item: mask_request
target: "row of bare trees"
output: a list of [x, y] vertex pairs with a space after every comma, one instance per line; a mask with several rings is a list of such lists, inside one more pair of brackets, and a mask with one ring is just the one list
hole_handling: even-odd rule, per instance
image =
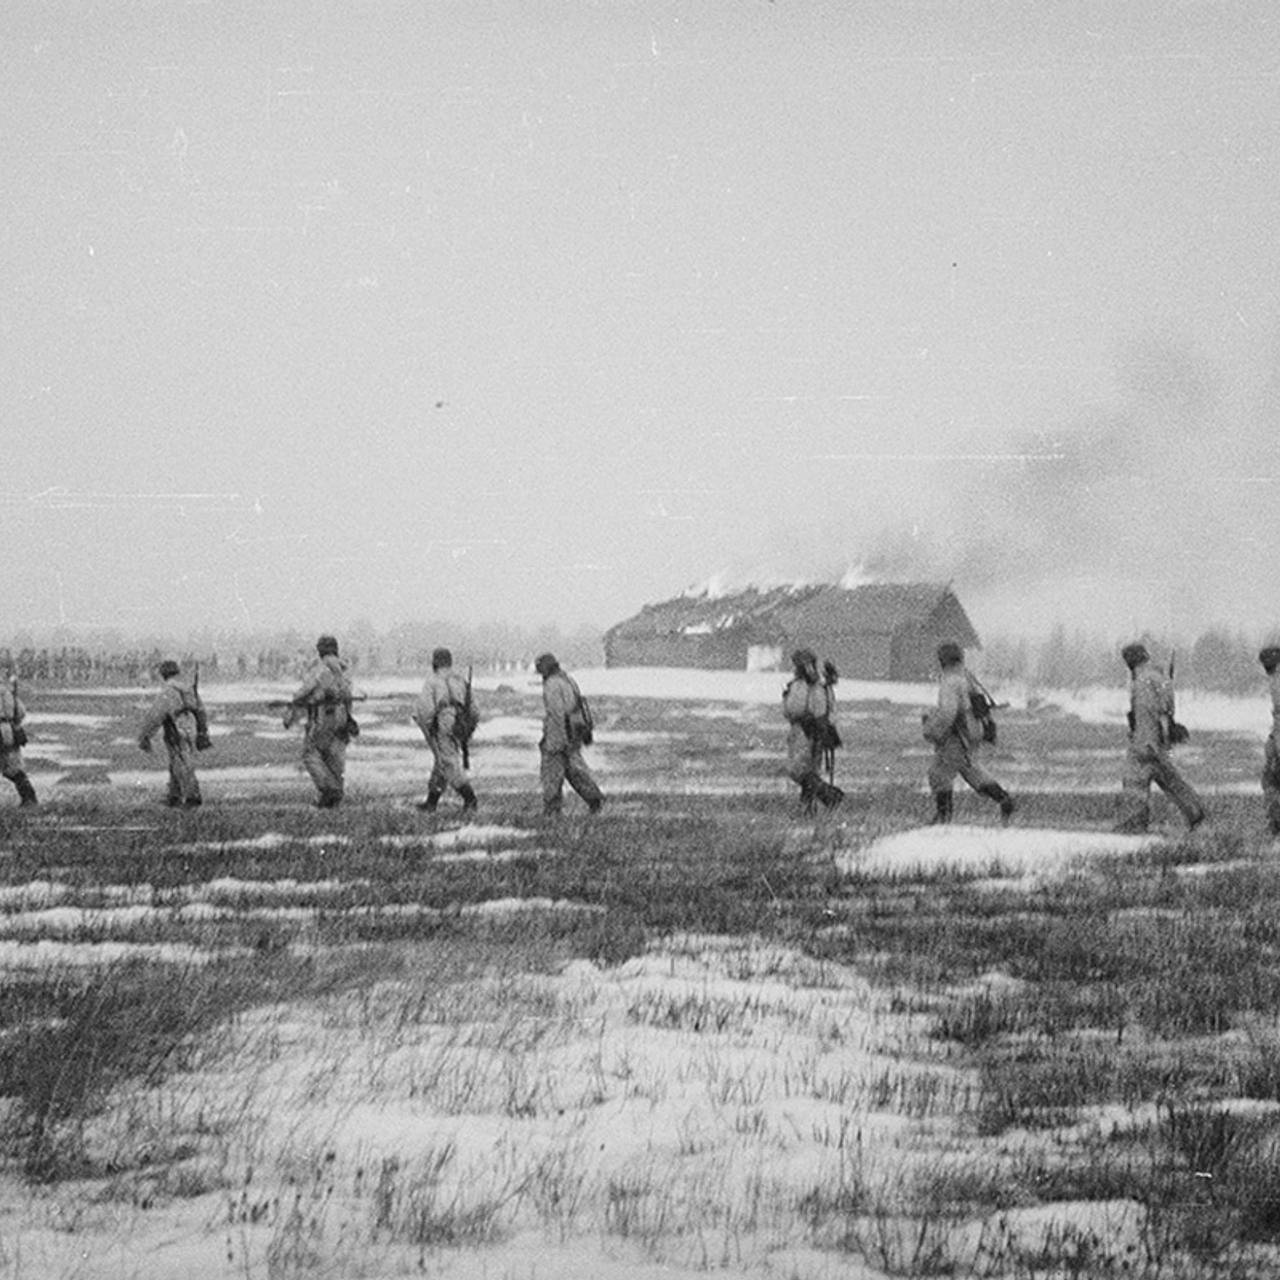
[[[1014, 681], [1042, 688], [1076, 689], [1124, 682], [1128, 677], [1120, 657], [1120, 647], [1135, 637], [1109, 641], [1059, 624], [1042, 640], [994, 638], [986, 644], [978, 664], [986, 679]], [[1178, 686], [1234, 694], [1257, 693], [1265, 680], [1258, 658], [1259, 648], [1278, 641], [1268, 636], [1254, 636], [1212, 627], [1191, 640], [1155, 635], [1140, 636], [1157, 663], [1166, 669], [1172, 661]]]

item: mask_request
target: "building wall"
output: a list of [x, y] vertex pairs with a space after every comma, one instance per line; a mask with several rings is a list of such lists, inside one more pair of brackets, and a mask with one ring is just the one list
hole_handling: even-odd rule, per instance
[[784, 650], [789, 664], [789, 655], [796, 647], [810, 647], [817, 655], [820, 662], [830, 660], [835, 664], [841, 676], [850, 679], [893, 679], [890, 637], [868, 633], [843, 632], [832, 634], [807, 634], [786, 640]]
[[890, 663], [891, 679], [910, 682], [926, 681], [934, 678], [938, 670], [936, 653], [939, 643], [953, 637], [939, 633], [937, 629], [927, 625], [904, 625], [893, 638]]
[[689, 636], [680, 634], [634, 637], [611, 633], [605, 636], [605, 667], [647, 666], [746, 670], [748, 641], [743, 633], [734, 631]]

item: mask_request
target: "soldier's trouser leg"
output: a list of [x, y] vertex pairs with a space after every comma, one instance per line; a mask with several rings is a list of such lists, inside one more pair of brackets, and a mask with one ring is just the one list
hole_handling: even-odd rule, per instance
[[202, 798], [192, 756], [192, 751], [183, 744], [167, 745], [169, 771], [168, 802], [173, 807], [195, 807], [201, 804]]
[[805, 813], [811, 812], [814, 804], [815, 781], [818, 775], [813, 744], [798, 726], [793, 724], [788, 733], [786, 775], [799, 786], [801, 807]]
[[935, 746], [934, 759], [928, 771], [928, 783], [935, 800], [934, 823], [950, 822], [953, 814], [953, 787], [955, 778], [968, 761], [963, 742], [952, 735]]
[[1120, 817], [1116, 827], [1117, 831], [1136, 833], [1148, 830], [1150, 818], [1150, 786], [1153, 779], [1152, 761], [1130, 750], [1127, 755], [1122, 780], [1122, 792]]
[[800, 800], [802, 811], [807, 814], [811, 814], [814, 808], [815, 786], [817, 779], [811, 774], [800, 779]]
[[563, 787], [566, 776], [567, 753], [542, 750], [540, 772], [540, 781], [544, 814], [555, 814], [561, 812], [563, 801]]
[[603, 796], [599, 787], [584, 760], [580, 748], [572, 748], [565, 755], [565, 776], [570, 785], [586, 803], [592, 813], [599, 811], [603, 803]]
[[957, 770], [958, 774], [972, 790], [981, 795], [993, 798], [992, 788], [1003, 794], [1003, 790], [992, 776], [976, 762], [966, 748], [964, 757]]
[[953, 813], [953, 803], [954, 795], [951, 789], [934, 791], [935, 809], [935, 814], [932, 820], [932, 824], [945, 824], [951, 822]]
[[335, 807], [342, 801], [344, 790], [345, 744], [335, 740], [331, 743], [323, 745], [309, 744], [303, 756], [304, 765], [317, 790], [318, 802], [322, 807]]
[[1268, 825], [1271, 835], [1280, 835], [1280, 751], [1273, 736], [1268, 738], [1266, 743], [1262, 783]]
[[1166, 757], [1160, 757], [1155, 763], [1153, 771], [1153, 780], [1177, 806], [1190, 827], [1196, 827], [1205, 817], [1205, 810], [1198, 795], [1173, 764]]
[[817, 800], [828, 809], [833, 808], [842, 802], [844, 798], [844, 793], [842, 789], [834, 784], [827, 781], [819, 775], [815, 775], [813, 782], [813, 792]]
[[18, 793], [21, 805], [27, 806], [37, 804], [36, 792], [25, 771], [21, 756], [18, 750], [8, 752], [0, 751], [0, 775], [12, 782]]
[[1002, 821], [1007, 824], [1015, 811], [1016, 805], [1014, 800], [998, 782], [992, 781], [978, 789], [981, 793], [999, 804]]
[[435, 763], [429, 784], [427, 809], [431, 810], [435, 808], [447, 787], [452, 786], [463, 800], [463, 814], [473, 812], [478, 806], [477, 798], [468, 776], [462, 765], [461, 748], [451, 737], [432, 744], [436, 754]]
[[952, 736], [935, 746], [934, 758], [928, 772], [928, 780], [931, 791], [936, 792], [951, 789], [955, 778], [967, 762], [967, 753], [961, 740]]
[[829, 782], [824, 778], [818, 778], [818, 784], [813, 793], [818, 796], [819, 803], [827, 806], [828, 809], [835, 809], [837, 804], [845, 798], [845, 792], [833, 782]]
[[461, 749], [452, 737], [432, 738], [430, 743], [434, 758], [431, 786], [438, 786], [441, 791], [451, 786], [460, 793], [463, 787], [469, 786], [469, 778], [462, 765]]

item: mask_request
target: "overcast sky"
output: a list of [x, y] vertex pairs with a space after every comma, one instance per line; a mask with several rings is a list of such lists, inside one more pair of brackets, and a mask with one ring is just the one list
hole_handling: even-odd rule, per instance
[[831, 576], [860, 563], [876, 574], [951, 578], [980, 632], [1034, 632], [1056, 618], [1083, 629], [1280, 625], [1275, 439], [1280, 420], [1280, 7], [1256, 4], [699, 0], [695, 3], [384, 0], [17, 3], [3, 15], [0, 421], [4, 423], [2, 610], [9, 627], [333, 627], [431, 617], [606, 625], [722, 571], [743, 579]]

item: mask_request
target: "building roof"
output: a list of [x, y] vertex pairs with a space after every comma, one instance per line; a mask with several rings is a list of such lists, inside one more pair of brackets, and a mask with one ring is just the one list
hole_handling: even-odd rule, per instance
[[748, 588], [733, 594], [713, 596], [706, 594], [683, 596], [644, 607], [638, 614], [609, 630], [632, 638], [678, 634], [694, 636], [740, 627], [762, 637], [838, 630], [849, 633], [892, 634], [905, 625], [919, 625], [930, 621], [947, 604], [946, 621], [962, 633], [954, 638], [966, 647], [978, 640], [948, 584], [922, 583], [870, 583], [848, 588], [832, 583], [767, 589]]
[[629, 636], [685, 634], [704, 634], [750, 625], [757, 625], [788, 603], [797, 603], [827, 588], [808, 586], [761, 589], [752, 587], [730, 594], [713, 595], [707, 592], [679, 596], [667, 601], [643, 606], [640, 613], [612, 627], [610, 632], [624, 632]]

